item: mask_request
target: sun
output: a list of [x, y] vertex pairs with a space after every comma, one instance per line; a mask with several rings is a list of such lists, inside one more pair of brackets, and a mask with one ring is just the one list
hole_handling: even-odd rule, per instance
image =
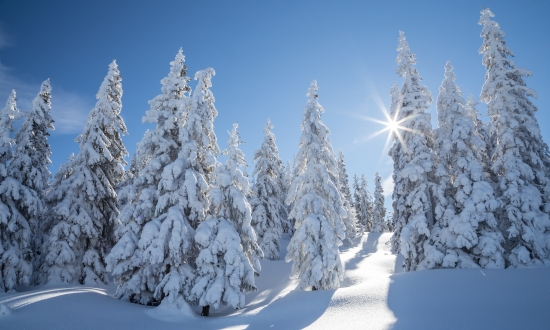
[[400, 127], [399, 122], [395, 120], [391, 119], [390, 119], [385, 123], [386, 127], [386, 130], [390, 131], [391, 133], [395, 133]]

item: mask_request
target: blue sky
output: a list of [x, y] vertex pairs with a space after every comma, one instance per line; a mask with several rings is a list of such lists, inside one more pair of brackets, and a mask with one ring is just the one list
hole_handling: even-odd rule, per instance
[[[386, 179], [391, 175], [392, 164], [384, 148], [387, 134], [366, 138], [384, 127], [362, 118], [385, 119], [380, 106], [389, 107], [389, 90], [392, 84], [402, 82], [395, 72], [395, 64], [398, 30], [405, 31], [411, 50], [417, 55], [419, 72], [436, 100], [447, 59], [454, 65], [458, 84], [466, 95], [479, 96], [485, 73], [478, 50], [481, 44], [479, 14], [483, 6], [490, 7], [507, 36], [507, 43], [514, 52], [516, 65], [531, 70], [534, 76], [527, 79], [528, 86], [539, 92], [537, 116], [545, 141], [550, 143], [550, 103], [549, 86], [550, 68], [546, 54], [550, 53], [549, 21], [550, 1], [205, 1], [2, 1], [0, 7], [0, 101], [3, 105], [12, 87], [18, 92], [20, 108], [27, 112], [42, 80], [50, 78], [53, 89], [52, 112], [56, 128], [50, 139], [53, 153], [51, 171], [55, 172], [72, 152], [79, 152], [74, 139], [81, 130], [95, 101], [95, 95], [111, 61], [116, 59], [123, 78], [123, 117], [130, 133], [124, 140], [130, 154], [149, 126], [141, 124], [141, 119], [148, 107], [148, 101], [160, 92], [160, 80], [168, 73], [169, 65], [179, 48], [183, 48], [191, 78], [197, 70], [212, 66], [216, 71], [212, 88], [219, 114], [214, 123], [220, 147], [224, 148], [233, 122], [238, 121], [241, 134], [246, 143], [242, 147], [251, 165], [253, 152], [262, 143], [264, 122], [270, 117], [282, 159], [290, 161], [298, 149], [302, 111], [307, 101], [305, 94], [311, 81], [316, 79], [320, 88], [319, 100], [326, 110], [323, 120], [331, 130], [331, 140], [336, 153], [341, 148], [345, 155], [349, 174], [365, 174], [371, 187], [376, 170]], [[436, 127], [435, 104], [429, 109]], [[485, 105], [479, 104], [479, 110], [485, 114]]]

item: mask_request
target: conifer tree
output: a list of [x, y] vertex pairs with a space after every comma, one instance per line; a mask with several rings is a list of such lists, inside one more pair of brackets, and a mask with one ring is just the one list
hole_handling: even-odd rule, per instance
[[439, 126], [435, 132], [435, 151], [438, 157], [437, 169], [435, 173], [437, 184], [434, 188], [436, 204], [435, 211], [436, 223], [432, 230], [429, 245], [436, 247], [427, 250], [427, 256], [424, 264], [426, 268], [444, 267], [449, 268], [459, 267], [463, 268], [480, 266], [492, 268], [504, 268], [501, 243], [503, 237], [498, 230], [493, 212], [498, 206], [492, 188], [485, 175], [483, 163], [486, 158], [484, 141], [477, 131], [472, 117], [466, 107], [466, 101], [461, 97], [462, 93], [456, 84], [452, 65], [448, 61], [445, 67], [445, 78], [440, 86], [437, 106]]
[[287, 199], [287, 204], [295, 203], [289, 217], [296, 219], [296, 230], [289, 244], [286, 258], [287, 262], [293, 261], [291, 277], [298, 277], [300, 281], [299, 285], [301, 289], [321, 290], [338, 288], [343, 276], [344, 268], [340, 258], [338, 248], [345, 237], [345, 227], [342, 220], [346, 215], [338, 188], [337, 162], [329, 138], [329, 130], [321, 121], [321, 114], [325, 111], [318, 102], [317, 83], [313, 81], [308, 90], [309, 101], [303, 111], [302, 134], [300, 141], [300, 148], [295, 160], [294, 177]]
[[391, 96], [398, 99], [395, 111], [396, 115], [395, 119], [401, 127], [394, 134], [394, 143], [388, 152], [394, 163], [394, 212], [395, 224], [394, 237], [392, 241], [392, 250], [398, 250], [405, 258], [403, 267], [407, 271], [418, 269], [425, 256], [424, 243], [430, 235], [430, 228], [433, 223], [433, 214], [430, 195], [432, 169], [434, 165], [431, 149], [433, 145], [433, 134], [430, 121], [430, 114], [425, 113], [432, 101], [431, 94], [427, 88], [421, 84], [421, 78], [414, 66], [416, 62], [415, 55], [411, 53], [407, 42], [404, 33], [400, 31], [397, 62], [398, 66], [396, 73], [405, 79], [398, 97]]
[[285, 186], [283, 174], [282, 162], [279, 157], [278, 149], [275, 143], [275, 135], [270, 131], [273, 127], [268, 119], [264, 132], [264, 140], [260, 148], [254, 154], [255, 169], [253, 174], [256, 178], [255, 184], [252, 188], [253, 196], [250, 201], [252, 212], [252, 225], [258, 237], [258, 243], [264, 254], [264, 258], [272, 260], [279, 260], [280, 244], [279, 244], [283, 231], [283, 227], [287, 221], [287, 211], [284, 202], [284, 197]]
[[[49, 131], [54, 129], [53, 120], [50, 114], [51, 106], [51, 88], [49, 79], [42, 83], [39, 94], [33, 101], [33, 106], [31, 110], [25, 117], [24, 121], [14, 137], [15, 142], [14, 157], [9, 166], [8, 172], [10, 176], [37, 193], [39, 199], [43, 201], [48, 188], [48, 184], [51, 174], [48, 168], [51, 164], [50, 156], [51, 154], [51, 149], [48, 141]], [[41, 247], [45, 238], [41, 225], [43, 218], [43, 214], [32, 216], [21, 210], [19, 211], [28, 219], [32, 234], [30, 245], [33, 252], [33, 267], [36, 271], [40, 265], [41, 255]], [[37, 272], [33, 272], [33, 277], [37, 274]]]
[[374, 202], [369, 190], [368, 189], [368, 184], [366, 179], [364, 175], [361, 176], [360, 191], [361, 205], [363, 214], [362, 215], [363, 220], [366, 231], [371, 232], [373, 228]]
[[[119, 217], [122, 224], [117, 231], [118, 241], [107, 257], [107, 269], [111, 271], [118, 285], [115, 297], [122, 298], [141, 304], [158, 304], [166, 295], [165, 291], [175, 291], [170, 298], [177, 303], [183, 298], [180, 292], [185, 289], [184, 295], [186, 299], [195, 272], [189, 263], [194, 234], [188, 218], [184, 216], [180, 204], [182, 200], [176, 196], [168, 205], [165, 196], [161, 205], [160, 200], [161, 192], [166, 192], [169, 180], [177, 176], [172, 184], [175, 191], [182, 183], [182, 167], [175, 166], [179, 161], [179, 155], [182, 150], [180, 134], [191, 106], [189, 80], [184, 54], [180, 48], [170, 66], [170, 70], [167, 76], [161, 80], [161, 93], [149, 101], [150, 107], [142, 121], [157, 124], [154, 129], [145, 133], [136, 150], [135, 163], [137, 172], [131, 184], [121, 191], [121, 198], [127, 201]], [[209, 187], [200, 175], [202, 185], [199, 193]], [[202, 97], [202, 90], [197, 90], [197, 97]], [[196, 114], [191, 116], [196, 119]]]
[[353, 178], [353, 187], [354, 191], [353, 198], [354, 199], [353, 204], [357, 220], [358, 234], [362, 235], [367, 229], [367, 218], [368, 220], [367, 211], [367, 207], [363, 203], [363, 198], [364, 194], [362, 193], [360, 184], [358, 176], [355, 174]]
[[14, 159], [22, 157], [21, 150], [15, 151], [13, 155], [10, 149], [14, 144], [9, 134], [13, 131], [13, 120], [17, 118], [19, 111], [16, 104], [16, 94], [13, 90], [8, 98], [6, 105], [0, 112], [0, 293], [14, 290], [17, 285], [28, 285], [32, 274], [32, 264], [33, 254], [31, 248], [31, 238], [30, 217], [36, 217], [42, 212], [42, 205], [37, 193], [14, 178], [9, 176], [8, 163]]
[[[283, 201], [285, 201], [288, 192], [292, 183], [293, 173], [292, 175], [293, 169], [290, 162], [288, 160], [284, 169], [283, 182]], [[294, 232], [294, 227], [295, 221], [289, 217], [289, 213], [292, 208], [293, 204], [287, 204], [285, 202], [286, 216], [286, 220], [283, 224], [283, 231], [291, 236]]]
[[65, 191], [51, 191], [59, 201], [48, 210], [53, 218], [53, 224], [47, 243], [47, 254], [41, 268], [44, 278], [51, 282], [59, 282], [90, 284], [107, 283], [107, 274], [105, 268], [105, 257], [114, 241], [114, 231], [119, 213], [115, 187], [123, 178], [125, 161], [123, 157], [127, 155], [121, 136], [128, 133], [120, 115], [122, 91], [120, 73], [114, 60], [109, 66], [108, 72], [98, 91], [96, 105], [91, 111], [83, 131], [76, 139], [80, 146], [80, 152], [65, 169], [72, 169], [71, 175], [63, 179], [58, 188]]
[[483, 8], [479, 24], [483, 26], [481, 34], [483, 41], [479, 51], [483, 56], [482, 62], [486, 69], [486, 80], [483, 86], [480, 99], [487, 104], [490, 121], [490, 134], [495, 135], [497, 143], [494, 147], [492, 158], [492, 170], [497, 176], [498, 183], [497, 194], [501, 207], [497, 215], [500, 225], [505, 237], [504, 248], [508, 261], [512, 266], [540, 264], [549, 260], [549, 243], [546, 237], [550, 227], [549, 214], [550, 210], [548, 190], [549, 182], [547, 163], [550, 164], [548, 146], [542, 139], [539, 126], [535, 116], [537, 108], [529, 98], [538, 96], [535, 91], [526, 86], [524, 78], [531, 75], [530, 71], [516, 67], [511, 58], [513, 54], [504, 41], [505, 36], [498, 23], [492, 20], [493, 14], [489, 8]]
[[253, 275], [261, 270], [259, 260], [263, 255], [256, 241], [256, 235], [251, 225], [251, 209], [246, 197], [249, 189], [248, 179], [240, 169], [246, 167], [246, 160], [244, 154], [238, 146], [243, 143], [237, 130], [239, 124], [233, 124], [233, 130], [229, 133], [228, 148], [224, 152], [227, 157], [226, 163], [217, 167], [213, 174], [213, 187], [209, 193], [212, 204], [211, 210], [207, 220], [200, 223], [195, 234], [195, 239], [200, 250], [199, 254], [196, 260], [197, 270], [197, 278], [191, 293], [191, 299], [197, 299], [199, 304], [203, 307], [202, 316], [208, 316], [210, 305], [217, 309], [222, 305], [228, 304], [237, 309], [245, 306], [244, 294], [251, 291], [256, 291]]
[[372, 232], [383, 233], [385, 228], [385, 218], [386, 210], [384, 205], [385, 201], [382, 185], [382, 181], [380, 176], [378, 172], [376, 172], [375, 179], [375, 185], [373, 215], [373, 227]]
[[351, 240], [357, 236], [357, 219], [354, 206], [353, 205], [350, 187], [349, 184], [349, 179], [346, 168], [343, 152], [340, 150], [337, 162], [338, 166], [338, 185], [339, 191], [341, 195], [344, 209], [347, 215], [343, 219], [345, 227], [346, 237], [344, 241], [344, 245], [351, 246], [352, 243]]

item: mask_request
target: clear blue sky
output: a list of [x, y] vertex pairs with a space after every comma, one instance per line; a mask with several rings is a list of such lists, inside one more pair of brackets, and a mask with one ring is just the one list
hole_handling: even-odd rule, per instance
[[[298, 148], [302, 110], [307, 100], [305, 94], [311, 81], [316, 79], [320, 88], [319, 100], [326, 110], [323, 120], [331, 130], [331, 139], [335, 151], [342, 149], [346, 158], [349, 174], [365, 174], [371, 187], [375, 172], [379, 170], [384, 180], [391, 175], [392, 164], [384, 149], [386, 134], [370, 139], [364, 138], [381, 129], [382, 125], [360, 119], [366, 117], [385, 119], [379, 105], [388, 107], [390, 86], [402, 80], [394, 73], [398, 31], [405, 31], [411, 50], [417, 55], [419, 72], [436, 100], [447, 59], [453, 62], [458, 84], [466, 95], [479, 96], [485, 73], [478, 50], [481, 44], [479, 14], [483, 6], [490, 7], [507, 36], [507, 43], [514, 52], [516, 65], [531, 70], [534, 75], [526, 83], [539, 93], [537, 115], [545, 141], [550, 142], [549, 54], [550, 50], [550, 1], [223, 1], [12, 1], [0, 0], [0, 100], [2, 108], [11, 88], [18, 90], [20, 109], [27, 111], [41, 81], [50, 78], [53, 89], [52, 112], [56, 128], [50, 139], [53, 151], [51, 172], [55, 172], [70, 153], [78, 151], [78, 145], [73, 141], [84, 125], [88, 113], [95, 103], [95, 95], [111, 61], [116, 59], [123, 78], [123, 117], [131, 134], [124, 139], [129, 152], [133, 153], [147, 126], [140, 121], [148, 107], [148, 101], [160, 92], [160, 81], [168, 72], [170, 63], [179, 48], [183, 48], [191, 78], [197, 70], [212, 66], [216, 71], [212, 88], [219, 113], [215, 125], [220, 147], [224, 148], [232, 123], [238, 121], [241, 134], [246, 143], [242, 147], [250, 163], [254, 151], [264, 138], [262, 130], [267, 118], [271, 118], [282, 159], [291, 160]], [[430, 110], [435, 128], [435, 104]], [[480, 103], [479, 110], [485, 114], [485, 106]]]

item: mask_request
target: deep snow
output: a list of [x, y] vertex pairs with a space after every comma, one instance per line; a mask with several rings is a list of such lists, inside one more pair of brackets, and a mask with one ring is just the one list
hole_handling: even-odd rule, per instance
[[[25, 292], [9, 293], [0, 295], [0, 329], [252, 329], [388, 329], [535, 329], [548, 328], [550, 324], [550, 268], [536, 268], [499, 270], [469, 269], [435, 270], [402, 273], [396, 265], [396, 256], [389, 252], [390, 233], [382, 234], [370, 233], [355, 241], [356, 246], [342, 250], [341, 258], [346, 265], [345, 278], [340, 288], [336, 290], [306, 292], [296, 289], [297, 281], [288, 279], [290, 264], [283, 261], [262, 261], [262, 275], [257, 278], [258, 291], [246, 296], [246, 307], [237, 311], [228, 307], [212, 312], [208, 318], [195, 315], [189, 310], [180, 311], [165, 307], [148, 307], [121, 301], [112, 297], [115, 285], [98, 288], [79, 286], [45, 286]], [[282, 257], [287, 252], [283, 248]], [[9, 307], [7, 311], [1, 305]]]

